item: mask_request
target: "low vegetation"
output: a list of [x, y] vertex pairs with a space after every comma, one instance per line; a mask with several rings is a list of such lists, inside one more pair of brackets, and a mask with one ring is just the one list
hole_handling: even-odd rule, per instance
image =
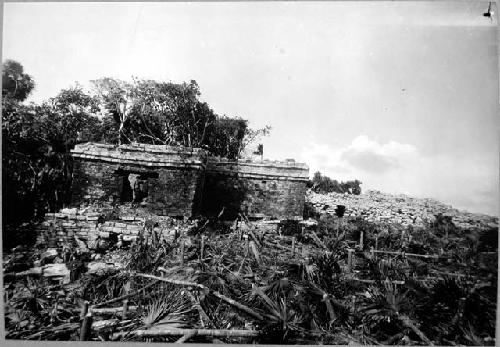
[[[172, 225], [179, 233], [166, 229], [156, 236], [145, 230], [129, 250], [111, 246], [103, 256], [125, 259], [125, 267], [120, 269], [109, 268], [75, 277], [69, 285], [51, 284], [36, 275], [6, 280], [6, 338], [64, 340], [139, 341], [172, 342], [176, 341], [241, 343], [332, 344], [359, 343], [363, 344], [464, 345], [494, 345], [497, 279], [496, 264], [495, 229], [464, 232], [439, 222], [425, 228], [402, 231], [397, 225], [372, 224], [359, 219], [322, 215], [315, 226], [302, 228], [296, 222], [280, 223], [278, 232], [262, 223], [241, 220], [232, 224], [211, 220]], [[11, 272], [17, 264], [37, 258], [37, 254], [27, 253], [8, 256], [4, 271]], [[88, 263], [90, 257], [73, 246], [70, 257], [72, 266]], [[86, 301], [89, 305], [86, 326], [81, 316]]]

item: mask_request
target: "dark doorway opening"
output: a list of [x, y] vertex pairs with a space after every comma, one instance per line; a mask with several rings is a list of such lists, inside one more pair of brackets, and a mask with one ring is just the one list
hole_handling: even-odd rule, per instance
[[123, 203], [128, 202], [132, 202], [133, 200], [133, 192], [132, 188], [128, 179], [128, 174], [123, 176], [122, 177], [122, 190], [120, 196], [120, 201]]
[[120, 169], [116, 171], [116, 174], [120, 176], [122, 181], [121, 186], [120, 199], [121, 203], [130, 202], [142, 202], [148, 195], [148, 188], [150, 179], [158, 179], [160, 175], [156, 172], [137, 172], [126, 170]]

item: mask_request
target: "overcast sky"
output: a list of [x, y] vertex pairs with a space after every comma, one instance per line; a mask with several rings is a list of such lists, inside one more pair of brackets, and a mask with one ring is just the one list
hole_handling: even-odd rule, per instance
[[483, 17], [489, 2], [354, 2], [182, 3], [9, 3], [4, 4], [3, 59], [18, 60], [36, 81], [36, 89], [28, 101], [39, 102], [78, 82], [87, 87], [89, 80], [107, 76], [129, 80], [133, 76], [173, 82], [196, 80], [201, 87], [202, 97], [217, 113], [248, 118], [252, 126], [259, 127], [269, 124], [273, 127], [271, 135], [263, 140], [265, 156], [272, 159], [294, 158], [309, 164], [311, 176], [317, 170], [338, 180], [361, 179], [363, 190], [374, 189], [392, 193], [404, 193], [420, 197], [432, 197], [461, 209], [498, 215], [499, 205], [498, 94], [497, 21]]

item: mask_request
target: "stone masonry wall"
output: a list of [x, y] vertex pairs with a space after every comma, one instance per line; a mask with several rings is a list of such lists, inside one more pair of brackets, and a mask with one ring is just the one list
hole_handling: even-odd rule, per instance
[[181, 216], [190, 217], [199, 213], [199, 203], [198, 198], [203, 187], [202, 177], [204, 175], [200, 172], [189, 170], [169, 169], [171, 170], [159, 170], [159, 179], [151, 179], [148, 187], [150, 194], [144, 205], [151, 211], [159, 215], [170, 216]]
[[75, 157], [73, 164], [72, 199], [73, 206], [83, 202], [113, 201], [118, 199], [121, 185], [119, 178], [115, 173], [119, 166], [103, 162], [95, 161], [85, 161]]
[[72, 152], [74, 161], [72, 206], [78, 206], [83, 203], [104, 202], [112, 202], [123, 203], [123, 189], [129, 188], [128, 173], [143, 175], [142, 181], [146, 187], [147, 195], [140, 204], [156, 214], [180, 217], [189, 217], [198, 213], [200, 206], [199, 198], [202, 194], [205, 153], [201, 150], [179, 147], [157, 146], [152, 145], [116, 146], [89, 143], [76, 146]]
[[248, 187], [246, 198], [242, 205], [242, 209], [248, 215], [256, 215], [263, 214], [267, 216], [286, 219], [287, 218], [302, 218], [305, 199], [306, 183], [302, 181], [282, 180], [264, 180], [253, 178], [244, 179]]
[[206, 214], [211, 215], [218, 214], [224, 208], [224, 218], [231, 219], [235, 218], [240, 211], [250, 217], [265, 217], [285, 219], [298, 219], [302, 218], [308, 172], [307, 166], [293, 161], [280, 162], [264, 161], [232, 161], [215, 158], [209, 158], [206, 169], [202, 211]]
[[224, 216], [229, 219], [235, 218], [239, 212], [243, 212], [245, 215], [253, 217], [288, 218], [301, 218], [303, 213], [303, 209], [305, 197], [306, 186], [305, 182], [299, 181], [281, 180], [241, 177], [237, 175], [231, 176], [215, 173], [207, 173], [205, 183], [203, 211], [209, 215], [213, 215], [218, 214], [225, 206]]
[[76, 146], [72, 153], [74, 158], [73, 201], [74, 206], [87, 202], [108, 202], [125, 203], [127, 196], [125, 190], [129, 189], [128, 174], [139, 175], [141, 183], [147, 193], [140, 205], [159, 215], [192, 217], [200, 212], [209, 215], [218, 215], [224, 207], [224, 219], [235, 219], [240, 211], [251, 217], [265, 217], [287, 219], [302, 219], [308, 173], [308, 167], [292, 160], [282, 161], [259, 161], [245, 160], [233, 161], [213, 157], [207, 158], [204, 150], [179, 147], [144, 145], [115, 146], [90, 143]]
[[122, 216], [119, 220], [113, 221], [106, 221], [103, 223], [98, 223], [100, 213], [96, 212], [87, 213], [79, 211], [68, 213], [46, 213], [44, 221], [38, 226], [37, 233], [37, 244], [47, 244], [51, 247], [56, 248], [60, 248], [73, 242], [75, 238], [84, 242], [89, 245], [99, 237], [103, 239], [107, 239], [113, 234], [122, 235], [124, 241], [134, 241], [139, 233], [143, 228], [144, 218], [129, 216]]

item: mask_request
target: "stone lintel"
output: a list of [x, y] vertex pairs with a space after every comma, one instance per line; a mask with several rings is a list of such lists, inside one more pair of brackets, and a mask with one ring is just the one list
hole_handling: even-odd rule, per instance
[[71, 152], [72, 156], [83, 160], [106, 162], [112, 164], [137, 166], [155, 168], [188, 168], [203, 169], [205, 165], [206, 151], [196, 148], [176, 147], [157, 145], [127, 145], [117, 146], [104, 144], [90, 143], [78, 144]]

